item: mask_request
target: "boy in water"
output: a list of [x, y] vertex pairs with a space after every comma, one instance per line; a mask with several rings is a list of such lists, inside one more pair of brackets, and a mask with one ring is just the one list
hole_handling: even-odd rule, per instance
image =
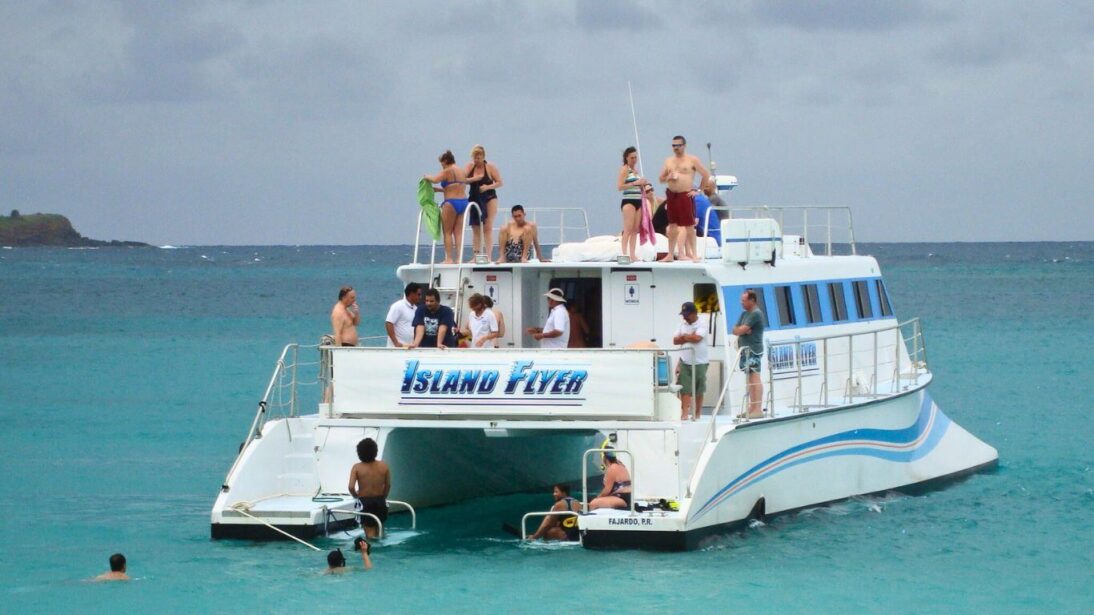
[[[375, 515], [381, 523], [386, 522], [388, 512], [387, 501], [391, 486], [390, 469], [386, 463], [377, 459], [378, 449], [376, 442], [370, 438], [365, 438], [357, 444], [357, 453], [360, 461], [351, 468], [348, 489], [349, 493], [359, 501], [359, 511]], [[361, 516], [361, 523], [368, 538], [376, 538], [379, 534], [379, 526], [371, 516]]]

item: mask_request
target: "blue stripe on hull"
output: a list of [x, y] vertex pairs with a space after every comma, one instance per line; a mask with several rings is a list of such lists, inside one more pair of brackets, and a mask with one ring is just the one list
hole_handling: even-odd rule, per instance
[[697, 512], [692, 520], [697, 520], [742, 490], [790, 468], [810, 462], [832, 457], [856, 455], [876, 458], [899, 463], [910, 463], [923, 457], [934, 449], [947, 431], [950, 420], [933, 402], [929, 395], [925, 395], [915, 422], [907, 428], [889, 430], [873, 428], [854, 429], [809, 441], [784, 450], [760, 462], [739, 475], [715, 493]]

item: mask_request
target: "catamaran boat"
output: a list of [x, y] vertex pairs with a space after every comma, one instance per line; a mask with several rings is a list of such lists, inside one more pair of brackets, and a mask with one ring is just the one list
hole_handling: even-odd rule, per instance
[[[470, 293], [487, 294], [506, 317], [505, 333], [496, 349], [387, 349], [380, 338], [358, 347], [288, 345], [282, 353], [255, 416], [211, 511], [212, 538], [306, 538], [354, 525], [360, 516], [346, 488], [358, 441], [373, 437], [394, 475], [389, 503], [413, 510], [482, 496], [542, 490], [555, 483], [580, 481], [583, 512], [576, 517], [583, 546], [680, 550], [701, 547], [709, 537], [770, 516], [863, 495], [930, 488], [996, 465], [998, 452], [952, 421], [927, 392], [933, 377], [919, 320], [898, 321], [877, 259], [857, 253], [849, 209], [824, 207], [751, 207], [726, 209], [699, 240], [699, 262], [655, 262], [663, 236], [633, 263], [620, 255], [618, 238], [590, 238], [584, 210], [528, 210], [542, 237], [556, 243], [551, 260], [496, 264], [460, 253], [456, 264], [438, 264], [436, 244], [419, 227], [411, 262], [396, 269], [399, 280], [433, 286], [459, 316]], [[701, 419], [681, 420], [680, 388], [671, 374], [685, 349], [672, 345], [683, 301], [695, 302], [711, 357]], [[762, 418], [747, 418], [748, 394], [732, 329], [740, 314], [739, 296], [753, 288], [765, 317]], [[544, 294], [558, 287], [590, 326], [584, 348], [542, 349], [525, 329], [544, 324], [548, 309]], [[599, 491], [601, 454], [608, 447], [627, 466], [632, 480], [631, 508], [589, 510], [588, 503]], [[548, 512], [532, 512], [524, 519], [526, 526]], [[719, 175], [720, 190], [736, 184]]]

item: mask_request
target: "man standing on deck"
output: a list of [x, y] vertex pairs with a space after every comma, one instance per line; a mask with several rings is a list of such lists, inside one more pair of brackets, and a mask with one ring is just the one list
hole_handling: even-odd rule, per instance
[[439, 291], [435, 288], [428, 288], [424, 294], [424, 305], [418, 307], [414, 316], [415, 338], [407, 348], [438, 348], [443, 349], [456, 346], [454, 331], [456, 327], [453, 310], [447, 306], [441, 305]]
[[681, 403], [681, 421], [688, 421], [693, 399], [695, 403], [692, 420], [696, 420], [700, 417], [705, 390], [707, 370], [709, 363], [709, 351], [706, 341], [706, 333], [699, 322], [697, 308], [693, 302], [684, 302], [680, 313], [684, 322], [679, 326], [673, 339], [673, 343], [683, 348], [678, 365], [678, 382], [681, 387], [680, 393]]
[[675, 249], [679, 246], [685, 258], [695, 261], [700, 260], [696, 254], [695, 209], [693, 198], [698, 193], [694, 188], [694, 177], [697, 172], [701, 175], [703, 183], [710, 181], [710, 175], [698, 157], [685, 153], [686, 139], [678, 135], [672, 139], [673, 155], [666, 159], [659, 177], [660, 183], [667, 183], [665, 206], [668, 214], [668, 254], [662, 261], [671, 262], [675, 257]]
[[[358, 511], [374, 515], [382, 523], [386, 522], [388, 514], [387, 498], [391, 488], [391, 476], [389, 467], [385, 462], [377, 460], [378, 448], [377, 443], [371, 438], [366, 438], [357, 443], [357, 455], [361, 461], [351, 468], [348, 489], [351, 496], [358, 499]], [[379, 526], [373, 517], [362, 515], [360, 520], [367, 536], [373, 539], [379, 535]]]
[[338, 300], [331, 311], [331, 319], [333, 331], [334, 346], [356, 346], [358, 342], [358, 334], [356, 328], [360, 321], [360, 309], [356, 302], [356, 293], [352, 287], [344, 286], [339, 291]]
[[385, 326], [388, 338], [387, 347], [406, 348], [414, 341], [415, 333], [413, 322], [420, 298], [420, 285], [414, 282], [410, 282], [405, 286], [404, 297], [393, 303], [390, 307], [385, 320]]
[[731, 332], [738, 337], [737, 346], [745, 350], [741, 353], [739, 368], [745, 372], [748, 384], [749, 406], [746, 418], [763, 418], [761, 368], [764, 349], [763, 337], [764, 327], [764, 314], [758, 307], [757, 291], [748, 288], [741, 296], [741, 305], [744, 310]]
[[543, 328], [530, 327], [526, 330], [535, 340], [539, 341], [542, 349], [565, 349], [568, 345], [570, 334], [570, 323], [569, 314], [565, 307], [566, 300], [561, 289], [554, 288], [544, 295], [547, 299], [549, 314]]

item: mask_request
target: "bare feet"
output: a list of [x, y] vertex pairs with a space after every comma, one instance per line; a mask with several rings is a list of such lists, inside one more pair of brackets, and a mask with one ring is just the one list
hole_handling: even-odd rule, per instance
[[445, 259], [441, 264], [455, 264], [455, 262], [453, 260], [449, 259]]
[[669, 255], [656, 260], [658, 261], [656, 262], [663, 262], [665, 263], [672, 262], [674, 261], [673, 256]]

